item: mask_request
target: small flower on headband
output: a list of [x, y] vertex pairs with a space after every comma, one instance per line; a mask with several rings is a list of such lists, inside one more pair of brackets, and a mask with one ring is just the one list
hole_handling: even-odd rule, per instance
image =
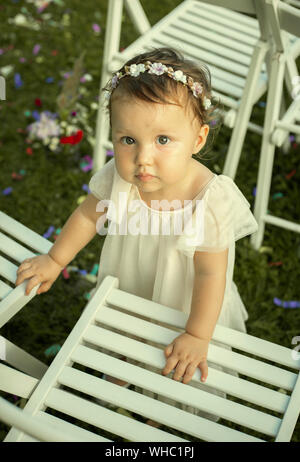
[[134, 77], [138, 77], [140, 73], [144, 73], [146, 69], [144, 64], [132, 64], [130, 67], [130, 75]]
[[187, 78], [186, 77], [181, 70], [178, 70], [174, 72], [174, 79], [183, 83], [184, 84], [188, 83], [187, 82]]
[[211, 100], [209, 98], [205, 97], [203, 99], [203, 105], [206, 110], [208, 110], [211, 105]]
[[195, 97], [197, 97], [201, 94], [203, 90], [202, 85], [197, 82], [194, 82], [192, 88], [191, 88]]
[[152, 74], [161, 75], [168, 71], [168, 68], [164, 65], [161, 63], [152, 63], [151, 68], [150, 66], [149, 73]]
[[111, 81], [111, 84], [112, 88], [116, 88], [116, 87], [118, 83], [119, 77], [122, 75], [121, 72], [119, 72], [115, 75], [114, 75]]

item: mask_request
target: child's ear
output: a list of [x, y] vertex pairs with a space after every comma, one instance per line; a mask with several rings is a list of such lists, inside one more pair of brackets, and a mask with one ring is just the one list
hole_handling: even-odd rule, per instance
[[199, 152], [205, 144], [206, 142], [209, 131], [209, 127], [207, 124], [203, 124], [205, 125], [202, 125], [199, 131], [198, 130], [197, 138], [195, 143], [193, 155]]

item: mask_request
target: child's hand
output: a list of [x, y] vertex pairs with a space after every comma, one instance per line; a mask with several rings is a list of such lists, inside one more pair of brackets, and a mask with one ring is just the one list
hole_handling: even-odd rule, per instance
[[208, 371], [207, 360], [206, 362], [209, 342], [208, 340], [195, 337], [185, 332], [177, 337], [171, 344], [166, 347], [164, 351], [167, 359], [165, 367], [162, 372], [165, 376], [175, 368], [173, 379], [179, 381], [181, 377], [183, 378], [182, 382], [186, 384], [191, 380], [197, 367], [199, 367], [201, 374], [201, 380], [203, 383], [207, 379]]
[[62, 270], [62, 267], [57, 264], [49, 255], [45, 254], [46, 255], [42, 255], [24, 260], [19, 267], [17, 271], [17, 277], [15, 285], [17, 286], [22, 283], [25, 279], [29, 279], [26, 289], [26, 295], [29, 295], [32, 289], [36, 286], [41, 283], [41, 284], [36, 294], [40, 294], [49, 290], [54, 282], [57, 278]]

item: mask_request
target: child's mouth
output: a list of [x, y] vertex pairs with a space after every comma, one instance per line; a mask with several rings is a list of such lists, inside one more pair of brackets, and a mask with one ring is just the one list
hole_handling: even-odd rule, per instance
[[145, 182], [149, 181], [155, 177], [151, 175], [137, 175], [137, 178], [142, 181]]

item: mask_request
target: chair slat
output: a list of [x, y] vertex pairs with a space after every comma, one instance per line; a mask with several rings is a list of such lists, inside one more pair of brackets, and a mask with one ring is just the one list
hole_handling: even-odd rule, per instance
[[[275, 366], [270, 365], [258, 360], [250, 358], [235, 352], [229, 351], [223, 348], [216, 346], [211, 342], [208, 352], [208, 361], [234, 370], [248, 376], [267, 383], [292, 390], [298, 375], [291, 372], [283, 370]], [[96, 320], [109, 326], [124, 331], [130, 334], [165, 346], [171, 343], [179, 333], [171, 330], [126, 314], [119, 312], [117, 316], [114, 310], [110, 310], [103, 307], [102, 311], [97, 313]]]
[[[126, 353], [132, 359], [154, 366], [153, 362], [155, 354], [155, 348], [149, 345], [144, 344], [112, 332], [91, 325], [84, 334], [84, 340], [88, 342], [111, 350], [111, 345], [114, 345], [113, 351], [123, 355]], [[229, 406], [227, 401], [222, 402], [222, 408], [220, 411], [220, 406], [216, 407], [217, 396], [208, 394], [205, 398], [205, 406], [209, 404], [209, 408], [212, 413], [220, 415], [228, 420], [232, 420], [234, 414], [237, 419], [239, 418], [241, 424], [246, 426], [255, 425], [254, 428], [258, 429], [258, 422], [264, 422], [263, 428], [260, 428], [263, 432], [274, 436], [277, 432], [280, 419], [274, 417], [252, 409], [231, 402]], [[159, 354], [163, 360], [163, 353], [160, 349]], [[208, 387], [211, 383], [207, 380]], [[197, 373], [198, 383], [199, 381], [199, 376]], [[187, 389], [184, 386], [184, 391]]]
[[38, 380], [21, 372], [16, 370], [9, 367], [4, 364], [0, 364], [0, 390], [12, 394], [25, 398], [28, 398], [37, 384]]
[[[249, 42], [245, 43], [238, 42], [231, 38], [230, 34], [226, 37], [226, 41], [223, 36], [219, 34], [211, 28], [207, 28], [207, 23], [204, 19], [202, 22], [201, 18], [197, 18], [197, 20], [191, 16], [190, 16], [186, 18], [184, 17], [179, 19], [175, 22], [170, 24], [168, 28], [177, 29], [187, 32], [189, 29], [195, 38], [195, 42], [198, 38], [208, 39], [214, 44], [219, 44], [223, 49], [235, 50], [240, 55], [247, 56], [251, 57], [253, 50], [253, 46], [255, 43], [254, 39], [252, 47]], [[188, 42], [192, 43], [191, 42], [191, 36], [190, 35]], [[227, 47], [223, 46], [225, 41]]]
[[296, 424], [298, 419], [300, 408], [300, 376], [299, 374], [298, 379], [292, 394], [291, 397], [288, 408], [284, 416], [282, 424], [279, 431], [277, 435], [276, 442], [289, 442], [291, 438]]
[[46, 406], [95, 426], [133, 441], [143, 442], [144, 441], [151, 442], [160, 441], [185, 442], [187, 441], [176, 436], [137, 421], [130, 418], [114, 412], [89, 401], [62, 390], [54, 388], [50, 391], [45, 400]]
[[[25, 288], [27, 284], [27, 280], [26, 280], [12, 290], [10, 292], [4, 299], [0, 301], [0, 328], [7, 322], [24, 306], [34, 297], [40, 285], [40, 284], [32, 289], [29, 295], [25, 295]], [[0, 258], [0, 267], [1, 265], [1, 256]], [[15, 266], [15, 274], [17, 268]], [[14, 281], [15, 281], [16, 277], [15, 276]]]
[[[200, 388], [175, 381], [158, 373], [150, 371], [141, 366], [139, 367], [126, 361], [122, 361], [108, 354], [106, 355], [90, 348], [88, 353], [86, 347], [78, 346], [72, 357], [79, 363], [89, 364], [92, 368], [121, 379], [138, 386], [180, 403], [196, 408], [227, 420], [261, 432], [273, 436], [276, 434], [282, 420], [269, 415], [263, 412], [232, 401], [227, 400], [215, 394], [210, 393], [210, 385], [199, 384]], [[153, 349], [148, 351], [143, 347], [146, 345], [140, 344], [143, 357], [142, 362], [146, 362], [153, 367], [157, 368], [149, 362], [149, 358], [155, 356]], [[127, 342], [121, 345], [125, 348], [124, 354], [127, 353]]]
[[5, 344], [6, 352], [6, 362], [14, 367], [27, 374], [38, 379], [42, 378], [48, 368], [48, 366], [22, 349], [15, 345], [4, 337], [0, 337], [4, 340]]
[[[278, 412], [283, 414], [288, 406], [289, 400], [289, 396], [283, 393], [262, 386], [213, 368], [209, 366], [209, 379], [208, 384], [212, 387], [250, 403]], [[164, 366], [165, 362], [160, 350], [153, 348], [145, 351], [142, 345], [138, 347], [142, 349], [139, 355], [139, 360], [151, 366], [162, 370]], [[200, 373], [197, 369], [192, 379], [195, 382], [199, 382]], [[125, 348], [124, 353], [130, 357], [130, 351], [126, 345]], [[78, 361], [78, 356], [74, 356], [76, 353], [72, 357], [73, 361]], [[83, 350], [89, 359], [89, 350]], [[129, 375], [125, 378], [121, 380], [131, 381]], [[105, 373], [111, 373], [111, 371], [105, 371]], [[150, 353], [151, 355], [151, 361], [149, 361]], [[94, 363], [93, 365], [96, 370], [97, 368]], [[149, 352], [148, 356], [144, 355], [148, 352]], [[78, 347], [79, 351], [82, 347]], [[81, 355], [81, 362], [83, 356]], [[86, 362], [84, 365], [88, 365]]]
[[[123, 388], [101, 379], [92, 376], [86, 373], [67, 367], [62, 372], [58, 379], [61, 384], [103, 400], [107, 401], [116, 406], [120, 406], [132, 412], [142, 415], [169, 427], [207, 441], [249, 441], [249, 435], [244, 434], [213, 423], [209, 425], [207, 420], [184, 411], [155, 399], [150, 398], [139, 393]], [[139, 368], [134, 366], [132, 372], [134, 376], [139, 372]], [[261, 441], [256, 438], [250, 437], [250, 441]], [[142, 383], [147, 383], [145, 379]]]
[[[256, 337], [235, 330], [229, 329], [220, 325], [216, 325], [213, 338], [215, 340], [235, 348], [257, 356], [266, 359], [270, 360], [295, 369], [300, 371], [300, 361], [295, 361], [292, 357], [290, 349]], [[154, 302], [123, 291], [119, 289], [113, 289], [106, 300], [110, 305], [122, 308], [128, 311], [154, 320], [159, 322], [168, 324], [174, 327], [184, 329], [188, 318], [187, 314]]]
[[215, 7], [213, 8], [205, 8], [200, 9], [198, 5], [198, 8], [193, 9], [187, 13], [200, 19], [204, 18], [208, 23], [213, 24], [214, 30], [219, 30], [219, 27], [222, 28], [222, 33], [226, 36], [230, 35], [234, 38], [240, 39], [242, 43], [250, 43], [256, 40], [260, 37], [260, 33], [257, 20], [255, 18], [253, 21], [253, 26], [244, 23], [242, 19], [244, 16], [238, 13], [232, 12], [224, 8]]
[[18, 262], [20, 262], [27, 258], [31, 258], [35, 256], [36, 254], [22, 246], [12, 239], [0, 232], [0, 251], [1, 251], [8, 256], [12, 257], [12, 258]]
[[0, 228], [28, 246], [37, 251], [41, 253], [47, 253], [54, 244], [49, 241], [38, 234], [4, 213], [0, 211]]
[[78, 441], [110, 442], [112, 441], [108, 439], [79, 427], [75, 425], [65, 421], [52, 415], [42, 411], [38, 411], [36, 414], [39, 419], [44, 422], [54, 425], [58, 430], [62, 432], [66, 432], [70, 434], [74, 434], [78, 439]]
[[[228, 0], [224, 4], [224, 0], [219, 0], [219, 5], [213, 0], [201, 0], [200, 4], [198, 0], [197, 0], [196, 0], [195, 4], [195, 8], [198, 8], [201, 12], [201, 3], [205, 3], [204, 8], [209, 11], [218, 13], [218, 11], [222, 12], [221, 15], [228, 18], [230, 20], [235, 21], [238, 16], [240, 23], [241, 23], [256, 30], [258, 29], [257, 20], [254, 18], [247, 15], [249, 14], [255, 14], [256, 10], [254, 7], [253, 2], [245, 1], [247, 2], [240, 2], [240, 0], [235, 0], [230, 3], [235, 3], [235, 5], [229, 5]], [[240, 14], [245, 13], [247, 14]]]
[[8, 280], [13, 283], [16, 281], [16, 272], [18, 267], [5, 258], [0, 255], [0, 275], [2, 276]]
[[12, 287], [0, 280], [0, 300], [6, 297], [13, 289]]

